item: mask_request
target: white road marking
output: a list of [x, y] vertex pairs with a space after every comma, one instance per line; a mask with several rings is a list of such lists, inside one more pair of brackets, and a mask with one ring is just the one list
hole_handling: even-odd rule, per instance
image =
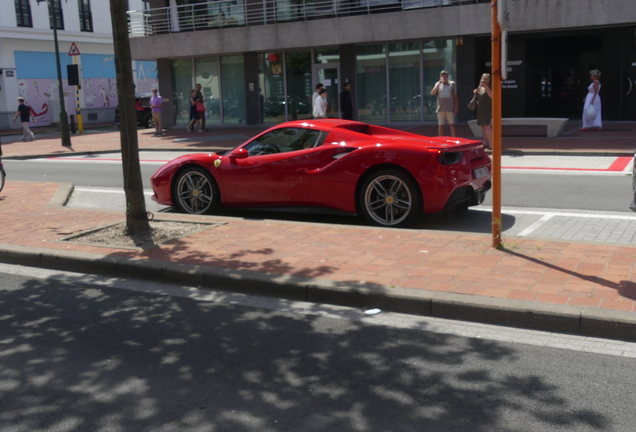
[[77, 285], [79, 280], [83, 284], [96, 286], [106, 289], [117, 289], [162, 296], [185, 298], [193, 301], [235, 305], [300, 315], [323, 317], [363, 322], [367, 325], [376, 325], [471, 338], [491, 340], [506, 343], [514, 343], [629, 358], [636, 358], [636, 343], [507, 327], [388, 312], [383, 312], [370, 316], [365, 315], [364, 310], [332, 305], [311, 303], [206, 289], [153, 282], [114, 278], [4, 264], [0, 263], [0, 273], [9, 274], [40, 279], [53, 279]]
[[[505, 213], [514, 214], [537, 215], [549, 215], [550, 217], [561, 216], [567, 217], [592, 218], [618, 220], [625, 220], [636, 221], [636, 215], [605, 213], [595, 213], [582, 211], [578, 212], [565, 211], [557, 212], [546, 210], [525, 210], [513, 208], [502, 208], [501, 211]], [[471, 210], [488, 212], [492, 212], [492, 207], [480, 205], [481, 206], [471, 208]]]
[[[74, 191], [80, 192], [97, 193], [123, 194], [126, 192], [122, 189], [113, 189], [101, 188], [79, 187], [74, 187]], [[144, 195], [151, 196], [154, 194], [152, 190], [144, 190]]]
[[535, 222], [528, 227], [523, 230], [519, 233], [516, 235], [523, 237], [523, 236], [527, 236], [542, 225], [553, 217], [553, 215], [551, 214], [547, 214], [543, 216], [539, 219], [539, 220]]

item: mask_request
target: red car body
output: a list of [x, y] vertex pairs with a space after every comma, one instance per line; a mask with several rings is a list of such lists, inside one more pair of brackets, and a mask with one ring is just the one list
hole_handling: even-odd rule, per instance
[[[266, 131], [227, 153], [185, 155], [170, 162], [158, 170], [151, 179], [155, 201], [193, 213], [208, 213], [218, 206], [229, 208], [266, 207], [325, 207], [351, 213], [370, 213], [375, 206], [396, 206], [411, 213], [410, 221], [424, 213], [435, 213], [454, 205], [476, 205], [481, 203], [490, 185], [491, 161], [481, 142], [462, 138], [438, 137], [432, 138], [359, 122], [340, 120], [315, 120], [283, 123]], [[206, 193], [205, 201], [212, 200], [210, 208], [190, 206], [191, 202], [204, 194], [203, 187], [197, 191], [197, 182], [204, 182], [207, 178], [212, 185]], [[378, 220], [368, 219], [380, 225], [400, 225], [403, 221], [388, 213], [393, 211], [383, 207]], [[189, 171], [196, 174], [194, 180], [183, 174]]]

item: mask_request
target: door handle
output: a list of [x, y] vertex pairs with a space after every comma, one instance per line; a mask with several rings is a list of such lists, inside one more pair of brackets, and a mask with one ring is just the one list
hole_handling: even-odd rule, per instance
[[308, 170], [308, 168], [299, 168], [301, 169], [297, 169], [296, 172], [299, 173], [306, 173]]

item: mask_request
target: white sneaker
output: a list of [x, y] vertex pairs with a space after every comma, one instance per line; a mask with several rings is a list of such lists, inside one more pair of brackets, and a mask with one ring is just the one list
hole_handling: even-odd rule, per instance
[[35, 140], [34, 139], [34, 134], [32, 131], [30, 135], [31, 137], [31, 141]]

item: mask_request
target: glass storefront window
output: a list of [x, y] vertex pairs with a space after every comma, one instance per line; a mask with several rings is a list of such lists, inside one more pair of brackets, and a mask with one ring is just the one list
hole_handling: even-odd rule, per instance
[[244, 59], [242, 55], [226, 56], [221, 57], [222, 96], [223, 98], [223, 123], [228, 124], [241, 124], [246, 122], [246, 96], [244, 66]]
[[420, 101], [421, 97], [420, 78], [420, 46], [419, 42], [406, 42], [400, 43], [389, 44], [389, 74], [390, 96], [390, 121], [420, 121]]
[[356, 48], [357, 72], [356, 87], [358, 106], [358, 119], [361, 121], [372, 122], [385, 122], [387, 119], [387, 113], [386, 62], [386, 46], [382, 44], [380, 45], [373, 45], [359, 46]]
[[236, 0], [209, 2], [203, 2], [199, 0], [176, 0], [177, 22], [173, 24], [173, 30], [178, 31], [202, 30], [227, 26], [244, 25], [245, 21], [243, 0]]
[[285, 102], [284, 89], [283, 66], [283, 55], [281, 51], [278, 53], [268, 53], [259, 55], [259, 71], [260, 103], [260, 123], [280, 123], [285, 121]]
[[432, 121], [437, 119], [436, 112], [437, 103], [436, 96], [432, 96], [430, 93], [435, 84], [440, 78], [440, 73], [443, 69], [449, 71], [450, 75], [449, 79], [455, 82], [455, 69], [454, 65], [455, 49], [455, 45], [453, 40], [436, 40], [432, 41], [425, 41], [423, 44], [422, 54], [423, 60], [423, 79], [424, 87], [423, 91], [424, 99], [424, 112], [423, 119], [426, 121]]
[[175, 124], [180, 125], [187, 125], [189, 122], [189, 101], [190, 91], [194, 88], [193, 83], [192, 59], [179, 59], [171, 61], [172, 70], [173, 106], [173, 112]]
[[221, 114], [219, 70], [218, 63], [218, 57], [210, 57], [206, 58], [195, 58], [195, 84], [199, 84], [202, 86], [201, 90], [206, 108], [206, 126], [209, 124], [222, 124]]
[[288, 52], [285, 56], [286, 63], [287, 97], [288, 104], [287, 108], [289, 120], [312, 119], [311, 104], [311, 96], [313, 92], [311, 75], [312, 69], [310, 51], [298, 51], [296, 52]]
[[314, 64], [339, 63], [340, 58], [339, 55], [339, 48], [330, 48], [326, 49], [314, 49]]

